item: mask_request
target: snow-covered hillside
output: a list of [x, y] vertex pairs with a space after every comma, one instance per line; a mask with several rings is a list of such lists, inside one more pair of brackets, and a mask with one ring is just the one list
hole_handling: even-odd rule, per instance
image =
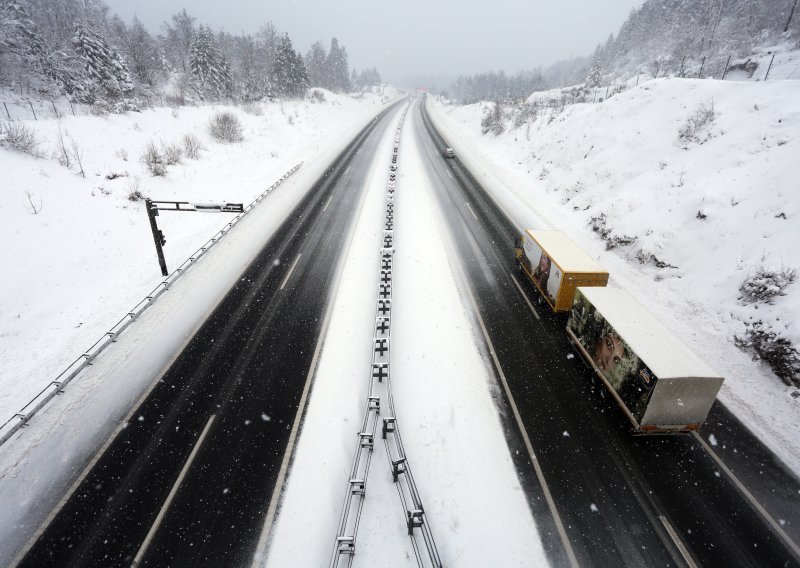
[[800, 346], [800, 282], [792, 282], [768, 301], [745, 301], [739, 287], [763, 270], [789, 274], [800, 266], [800, 204], [796, 164], [800, 151], [800, 81], [739, 82], [678, 79], [659, 79], [643, 83], [600, 104], [567, 105], [562, 111], [547, 109], [516, 124], [506, 108], [505, 133], [481, 135], [481, 119], [493, 105], [481, 104], [459, 107], [431, 104], [436, 118], [462, 158], [478, 170], [520, 228], [545, 225], [566, 230], [612, 272], [612, 285], [628, 288], [727, 379], [720, 397], [796, 470], [800, 472], [800, 398], [796, 388], [781, 381], [768, 366], [735, 346], [735, 337], [747, 338], [748, 325], [758, 322], [795, 346]]
[[[358, 99], [325, 91], [322, 98], [310, 96], [304, 101], [254, 103], [245, 108], [216, 106], [159, 108], [117, 115], [68, 117], [18, 123], [31, 129], [40, 142], [40, 159], [15, 151], [6, 143], [0, 144], [0, 170], [3, 176], [0, 221], [5, 244], [0, 251], [3, 277], [0, 281], [0, 387], [0, 420], [5, 421], [110, 327], [159, 282], [161, 277], [143, 201], [129, 199], [132, 191], [159, 200], [250, 202], [297, 162], [312, 159], [329, 145], [325, 141], [340, 136], [341, 130], [383, 108], [380, 94], [365, 94]], [[233, 214], [162, 213], [157, 220], [167, 239], [165, 250], [168, 267], [171, 271], [232, 218]], [[178, 164], [166, 167], [166, 176], [152, 176], [140, 159], [150, 141], [160, 150], [166, 145], [183, 146], [184, 135], [194, 135], [202, 147], [197, 160], [183, 156]], [[233, 111], [242, 123], [244, 141], [228, 145], [217, 142], [208, 134], [208, 119], [218, 111]], [[59, 128], [70, 151], [74, 140], [82, 159], [84, 178], [75, 159], [68, 168], [57, 160]]]

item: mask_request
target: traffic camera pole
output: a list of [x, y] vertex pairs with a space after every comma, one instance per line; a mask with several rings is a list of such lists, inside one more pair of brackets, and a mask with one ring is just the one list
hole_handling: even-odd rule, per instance
[[156, 201], [145, 198], [145, 204], [162, 274], [164, 277], [169, 276], [163, 251], [163, 247], [166, 243], [166, 239], [162, 231], [158, 229], [155, 217], [159, 215], [159, 210], [169, 211], [215, 213], [242, 213], [244, 208], [242, 203], [229, 203], [225, 202], [217, 203], [195, 203], [183, 201]]
[[168, 274], [165, 258], [163, 251], [163, 246], [167, 243], [162, 231], [157, 228], [156, 216], [159, 215], [157, 206], [153, 207], [151, 199], [145, 199], [145, 203], [157, 254], [162, 274], [165, 278]]

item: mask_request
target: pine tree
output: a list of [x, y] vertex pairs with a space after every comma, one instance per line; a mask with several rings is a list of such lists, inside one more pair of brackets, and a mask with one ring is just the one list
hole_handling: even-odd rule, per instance
[[220, 53], [213, 33], [210, 28], [201, 25], [198, 29], [195, 38], [190, 47], [189, 54], [189, 65], [195, 87], [202, 99], [208, 96], [219, 97], [229, 95], [232, 87], [232, 77], [230, 65]]
[[131, 73], [138, 84], [153, 85], [157, 76], [161, 74], [163, 52], [159, 52], [152, 38], [138, 18], [135, 15], [132, 24], [123, 41], [126, 59], [130, 64]]
[[291, 95], [291, 78], [293, 65], [294, 53], [288, 34], [284, 34], [281, 39], [276, 51], [275, 58], [270, 76], [270, 79], [275, 96], [284, 97]]
[[83, 62], [88, 90], [97, 96], [104, 97], [118, 98], [131, 92], [133, 85], [127, 66], [119, 53], [115, 50], [109, 47], [105, 40], [99, 32], [80, 23], [77, 23], [73, 40], [73, 45], [77, 54]]
[[327, 54], [323, 45], [318, 41], [313, 43], [306, 57], [306, 66], [308, 71], [310, 82], [310, 86], [317, 87], [326, 87], [326, 64]]
[[350, 90], [350, 75], [348, 65], [348, 59], [346, 50], [342, 45], [340, 48], [337, 38], [333, 38], [326, 62], [326, 72], [327, 76], [326, 87], [332, 91], [337, 92], [344, 92]]
[[602, 77], [601, 70], [601, 60], [599, 57], [595, 57], [587, 77], [585, 80], [585, 85], [587, 89], [592, 89], [597, 88], [601, 86]]

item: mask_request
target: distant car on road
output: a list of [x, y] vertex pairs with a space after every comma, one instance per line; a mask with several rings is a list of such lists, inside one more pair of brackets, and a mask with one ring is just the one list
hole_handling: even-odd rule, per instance
[[447, 148], [443, 149], [442, 155], [446, 158], [455, 158], [455, 153], [452, 148]]

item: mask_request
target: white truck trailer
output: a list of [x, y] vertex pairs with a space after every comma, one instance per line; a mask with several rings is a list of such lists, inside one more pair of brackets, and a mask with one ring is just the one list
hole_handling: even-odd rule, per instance
[[579, 287], [568, 318], [567, 332], [576, 348], [601, 379], [632, 424], [634, 434], [668, 434], [685, 433], [698, 429], [705, 419], [724, 380], [650, 313], [645, 307], [625, 291], [606, 287]]

